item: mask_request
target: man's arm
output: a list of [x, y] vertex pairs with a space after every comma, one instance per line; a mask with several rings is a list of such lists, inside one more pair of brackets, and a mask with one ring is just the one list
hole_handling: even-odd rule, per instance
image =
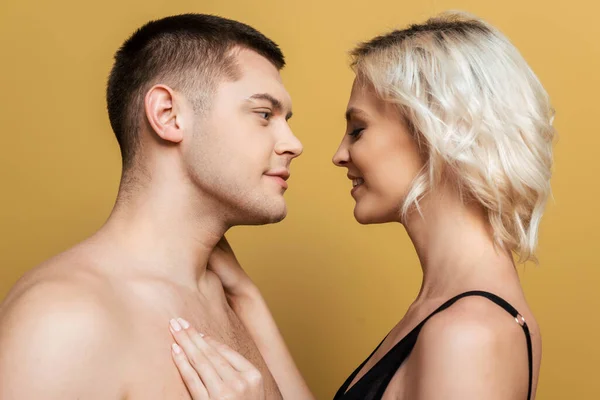
[[101, 299], [87, 291], [65, 283], [42, 283], [28, 290], [2, 309], [0, 316], [0, 400], [35, 399], [104, 399], [121, 398], [123, 394], [120, 379], [120, 362], [119, 334], [114, 319], [103, 305]]

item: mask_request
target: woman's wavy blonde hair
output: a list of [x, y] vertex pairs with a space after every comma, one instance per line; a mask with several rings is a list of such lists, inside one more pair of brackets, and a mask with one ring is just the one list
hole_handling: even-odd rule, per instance
[[539, 224], [549, 195], [552, 164], [552, 148], [555, 131], [552, 125], [554, 113], [547, 94], [537, 77], [511, 42], [495, 28], [478, 18], [463, 12], [446, 12], [423, 23], [383, 35], [361, 44], [351, 52], [353, 69], [359, 81], [371, 83], [380, 97], [397, 105], [425, 155], [425, 167], [416, 178], [401, 208], [403, 218], [414, 208], [419, 209], [419, 200], [450, 176], [463, 197], [478, 201], [485, 209], [493, 230], [496, 243], [519, 255], [519, 261], [537, 260], [534, 254], [537, 242]]

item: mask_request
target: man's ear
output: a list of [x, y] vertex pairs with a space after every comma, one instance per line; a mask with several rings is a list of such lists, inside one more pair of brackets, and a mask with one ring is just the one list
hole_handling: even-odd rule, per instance
[[154, 132], [162, 139], [168, 142], [175, 143], [180, 143], [183, 139], [183, 132], [181, 124], [183, 117], [181, 114], [182, 110], [176, 106], [176, 101], [174, 91], [168, 86], [161, 84], [156, 84], [146, 94], [144, 101], [144, 108], [147, 119]]

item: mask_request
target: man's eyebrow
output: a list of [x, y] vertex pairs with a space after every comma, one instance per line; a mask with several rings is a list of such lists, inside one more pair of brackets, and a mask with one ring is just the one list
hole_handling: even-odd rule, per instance
[[[258, 93], [253, 95], [248, 99], [251, 100], [265, 100], [271, 103], [272, 108], [277, 111], [282, 111], [284, 107], [283, 106], [282, 102], [273, 96], [267, 93]], [[292, 116], [293, 114], [291, 110], [287, 113], [286, 118], [286, 120], [289, 120]]]
[[345, 118], [347, 122], [351, 120], [353, 117], [357, 117], [365, 119], [367, 118], [367, 114], [363, 111], [357, 108], [353, 107], [352, 107], [347, 110], [345, 114]]

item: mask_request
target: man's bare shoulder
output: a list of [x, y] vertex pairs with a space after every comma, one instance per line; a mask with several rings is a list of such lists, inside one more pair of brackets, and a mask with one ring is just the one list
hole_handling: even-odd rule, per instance
[[60, 293], [65, 290], [64, 296], [59, 296], [57, 300], [72, 296], [78, 297], [82, 294], [88, 294], [90, 298], [96, 296], [102, 296], [110, 292], [112, 282], [109, 275], [110, 266], [118, 262], [107, 246], [97, 245], [92, 240], [88, 239], [59, 254], [47, 260], [30, 270], [21, 277], [12, 288], [0, 306], [0, 315], [4, 314], [4, 309], [16, 301], [21, 302], [25, 299], [30, 301], [35, 299], [48, 297], [53, 298], [56, 292]]
[[0, 308], [0, 399], [25, 398], [75, 398], [79, 396], [87, 398], [110, 398], [119, 396], [119, 355], [123, 353], [123, 333], [119, 329], [121, 314], [104, 281], [86, 268], [77, 268], [76, 257], [65, 253], [34, 269], [18, 282]]

